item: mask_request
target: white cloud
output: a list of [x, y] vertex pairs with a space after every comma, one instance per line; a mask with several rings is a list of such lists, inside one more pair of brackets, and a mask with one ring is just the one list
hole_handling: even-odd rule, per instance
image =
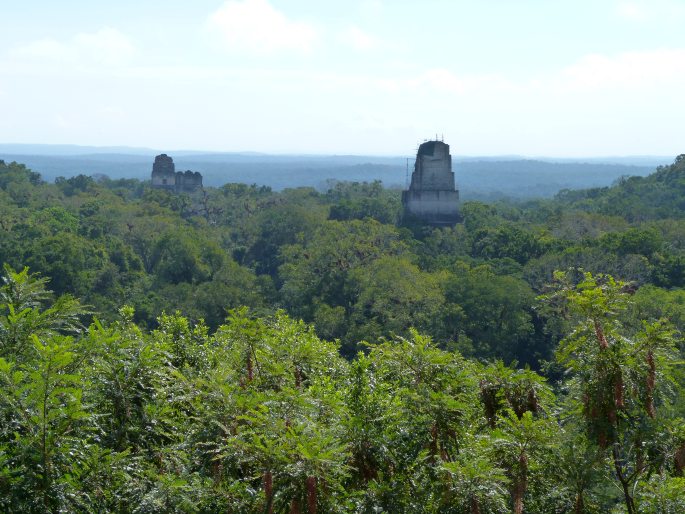
[[107, 27], [93, 33], [81, 33], [76, 35], [68, 41], [60, 41], [48, 38], [34, 41], [10, 51], [10, 56], [16, 61], [27, 63], [38, 61], [43, 62], [56, 66], [115, 66], [127, 63], [135, 52], [135, 47], [127, 36], [115, 29]]
[[635, 22], [655, 22], [663, 24], [677, 22], [685, 17], [685, 4], [680, 0], [621, 0], [615, 3], [615, 12], [621, 18]]
[[643, 21], [647, 16], [647, 11], [641, 6], [634, 2], [621, 2], [616, 5], [616, 12], [620, 17], [635, 21]]
[[76, 125], [73, 120], [62, 114], [56, 114], [53, 118], [52, 123], [55, 127], [61, 130], [66, 130], [74, 128]]
[[469, 88], [469, 81], [463, 77], [460, 77], [446, 69], [439, 68], [427, 70], [415, 80], [415, 85], [419, 87], [428, 87], [434, 90], [451, 93], [462, 94], [466, 93]]
[[383, 4], [382, 0], [362, 0], [360, 7], [360, 11], [361, 15], [367, 18], [376, 19], [382, 14], [383, 10]]
[[664, 86], [685, 86], [685, 49], [660, 49], [651, 51], [621, 53], [615, 56], [597, 55], [589, 55], [563, 70], [560, 78], [567, 83], [568, 87], [575, 89], [638, 89], [657, 85]]
[[380, 41], [374, 36], [355, 26], [351, 26], [340, 33], [340, 41], [358, 51], [366, 51], [371, 50], [380, 46]]
[[466, 96], [488, 92], [495, 92], [520, 90], [523, 85], [518, 85], [500, 76], [494, 75], [459, 75], [446, 68], [430, 68], [413, 76], [389, 77], [377, 78], [372, 83], [381, 91], [396, 93], [402, 92], [407, 93], [419, 93], [424, 92], [430, 95], [436, 93], [450, 95]]
[[319, 39], [319, 32], [315, 26], [307, 22], [289, 19], [265, 0], [228, 0], [210, 16], [208, 22], [211, 31], [218, 36], [224, 45], [229, 49], [239, 51], [245, 51], [258, 54], [269, 54], [284, 51], [310, 52]]

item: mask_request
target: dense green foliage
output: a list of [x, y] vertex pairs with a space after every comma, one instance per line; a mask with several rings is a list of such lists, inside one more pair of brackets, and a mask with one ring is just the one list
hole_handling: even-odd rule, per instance
[[154, 190], [135, 180], [99, 181], [81, 175], [48, 184], [22, 165], [0, 163], [0, 261], [6, 263], [0, 293], [0, 510], [11, 512], [579, 512], [678, 512], [683, 510], [685, 457], [685, 380], [679, 335], [685, 321], [685, 205], [685, 156], [644, 179], [627, 179], [608, 189], [561, 193], [556, 199], [522, 204], [463, 204], [464, 225], [440, 229], [401, 225], [399, 197], [379, 184], [337, 184], [325, 194], [302, 188], [277, 193], [262, 187], [231, 184], [190, 197]]
[[621, 323], [619, 315], [633, 300], [612, 277], [587, 275], [575, 286], [564, 274], [544, 302], [567, 312], [571, 330], [557, 352], [558, 362], [570, 370], [556, 395], [544, 378], [533, 371], [467, 360], [457, 352], [441, 350], [428, 338], [411, 329], [409, 336], [374, 344], [350, 362], [339, 357], [337, 345], [317, 338], [313, 328], [280, 312], [265, 318], [253, 318], [245, 309], [232, 311], [214, 333], [178, 314], [160, 316], [157, 330], [141, 330], [133, 321], [133, 308], [121, 307], [119, 322], [79, 325], [83, 307], [71, 297], [49, 298], [42, 280], [6, 267], [0, 302], [0, 507], [5, 512], [267, 512], [442, 512], [446, 513], [603, 512], [623, 506], [627, 512], [678, 512], [683, 508], [682, 475], [685, 464], [685, 420], [675, 401], [676, 346], [672, 329], [663, 321], [647, 322], [637, 330]]
[[[684, 159], [680, 156], [672, 166], [660, 168], [652, 176], [628, 178], [607, 189], [562, 192], [557, 199], [516, 204], [467, 202], [462, 207], [465, 223], [452, 228], [402, 227], [399, 223], [401, 208], [397, 191], [386, 190], [378, 183], [337, 183], [325, 194], [306, 188], [274, 192], [264, 187], [229, 184], [192, 197], [155, 190], [137, 180], [97, 181], [82, 175], [48, 184], [19, 164], [0, 164], [0, 261], [19, 269], [25, 266], [47, 278], [57, 295], [69, 293], [91, 306], [101, 319], [114, 320], [120, 304], [133, 305], [136, 322], [153, 329], [163, 311], [177, 311], [214, 329], [224, 321], [226, 309], [247, 306], [265, 315], [281, 309], [314, 325], [319, 337], [341, 340], [343, 355], [354, 356], [360, 340], [376, 341], [378, 337], [406, 336], [411, 326], [432, 337], [441, 348], [458, 348], [466, 357], [497, 358], [538, 367], [541, 360], [549, 360], [561, 336], [556, 322], [536, 307], [535, 298], [552, 279], [553, 270], [575, 268], [614, 275], [638, 288], [647, 285], [670, 291], [685, 286]], [[677, 296], [670, 292], [660, 306], [667, 310]]]

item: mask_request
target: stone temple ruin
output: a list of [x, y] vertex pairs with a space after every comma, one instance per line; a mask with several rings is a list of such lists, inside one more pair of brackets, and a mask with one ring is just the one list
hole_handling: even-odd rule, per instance
[[405, 219], [413, 219], [437, 226], [448, 226], [453, 225], [462, 219], [458, 211], [459, 193], [456, 189], [449, 146], [442, 141], [435, 140], [422, 143], [419, 147], [409, 189], [401, 193]]
[[172, 158], [165, 154], [156, 155], [153, 165], [151, 179], [153, 188], [163, 189], [177, 193], [192, 193], [202, 188], [202, 175], [198, 172], [193, 172], [189, 170], [182, 172], [176, 172], [174, 163]]

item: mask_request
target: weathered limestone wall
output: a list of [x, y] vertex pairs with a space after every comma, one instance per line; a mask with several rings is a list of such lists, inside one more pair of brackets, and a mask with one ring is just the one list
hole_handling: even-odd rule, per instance
[[152, 170], [151, 181], [152, 186], [156, 188], [164, 189], [178, 193], [192, 193], [202, 188], [202, 175], [198, 172], [193, 172], [189, 170], [182, 172], [176, 172], [174, 163], [172, 158], [165, 154], [162, 154], [155, 157]]
[[188, 170], [184, 172], [177, 172], [175, 176], [175, 182], [176, 192], [186, 192], [190, 193], [202, 188], [202, 175], [198, 172], [193, 172]]
[[403, 191], [402, 200], [406, 213], [430, 224], [439, 225], [450, 225], [456, 223], [460, 218], [458, 207], [459, 194], [458, 191], [437, 190], [415, 191]]
[[153, 166], [151, 179], [153, 188], [154, 187], [172, 190], [175, 188], [175, 166], [172, 158], [165, 154], [157, 155], [153, 164]]
[[435, 225], [452, 225], [460, 220], [458, 209], [459, 194], [455, 187], [454, 173], [452, 171], [452, 163], [448, 145], [441, 141], [429, 141], [420, 145], [417, 156], [409, 190], [403, 192], [402, 199], [405, 213], [405, 217], [416, 218], [427, 223]]
[[452, 171], [452, 165], [451, 156], [449, 153], [449, 145], [438, 141], [421, 144], [416, 160], [414, 173], [412, 175], [412, 184], [410, 189], [415, 190], [454, 190], [454, 174]]

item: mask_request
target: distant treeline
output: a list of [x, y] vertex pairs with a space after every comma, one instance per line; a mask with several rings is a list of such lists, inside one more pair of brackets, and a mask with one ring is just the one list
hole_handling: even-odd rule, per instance
[[[381, 181], [386, 187], [404, 189], [407, 176], [407, 158], [393, 157], [333, 156], [285, 156], [250, 154], [182, 154], [174, 157], [178, 170], [188, 169], [202, 173], [205, 185], [219, 187], [225, 183], [240, 182], [266, 186], [278, 191], [295, 187], [313, 187], [324, 192], [331, 181], [364, 182]], [[555, 161], [514, 158], [474, 158], [464, 159], [454, 158], [454, 169], [458, 186], [464, 199], [494, 200], [507, 197], [516, 199], [552, 196], [562, 189], [575, 189], [610, 185], [621, 176], [645, 176], [655, 168], [638, 159], [633, 162], [612, 163], [592, 161]], [[43, 155], [14, 155], [0, 153], [0, 159], [22, 162], [42, 175], [45, 180], [51, 181], [60, 176], [67, 178], [79, 174], [98, 177], [104, 175], [112, 179], [134, 178], [141, 180], [149, 180], [153, 155], [106, 154], [49, 156]], [[413, 168], [413, 157], [408, 165]]]

